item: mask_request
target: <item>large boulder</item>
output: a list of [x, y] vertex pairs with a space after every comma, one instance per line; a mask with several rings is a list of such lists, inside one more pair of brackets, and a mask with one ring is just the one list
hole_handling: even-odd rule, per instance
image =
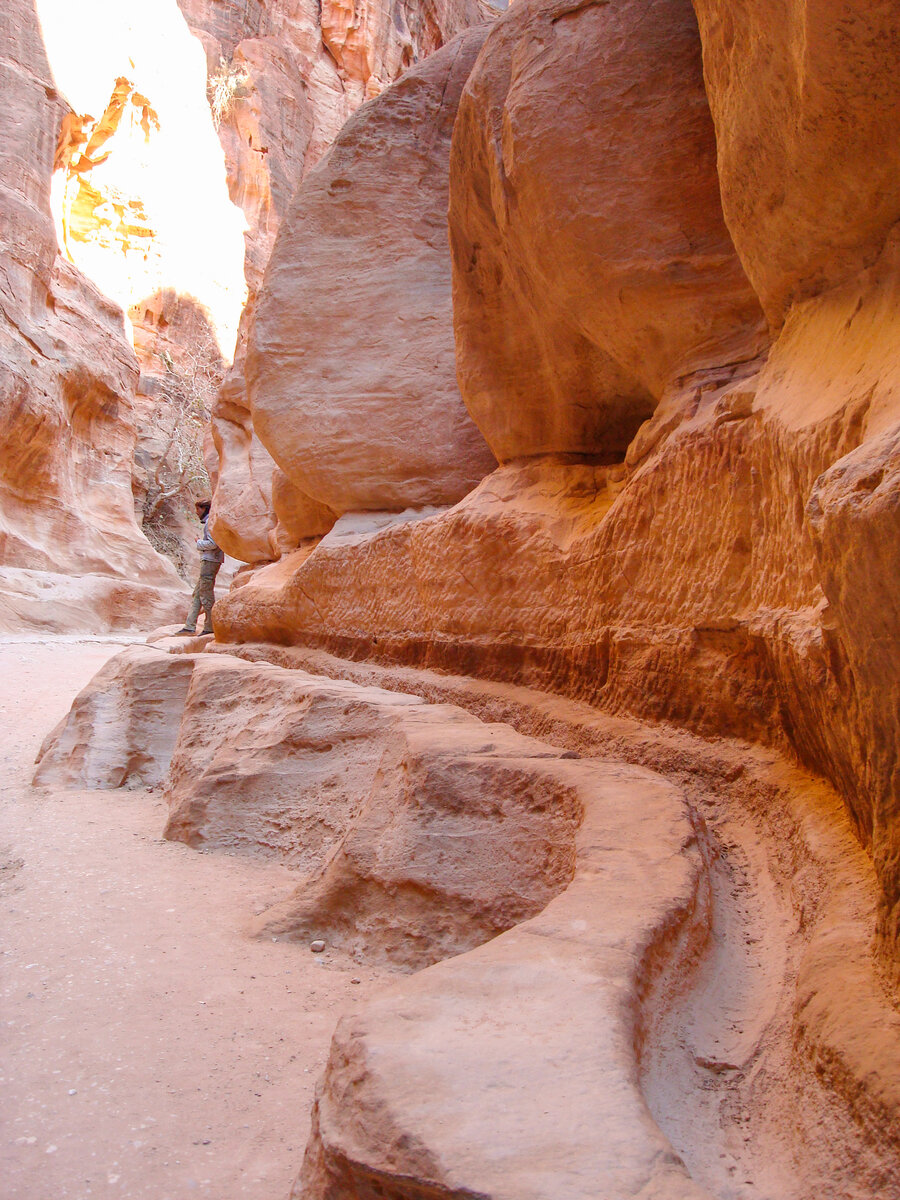
[[[461, 31], [494, 15], [486, 0], [404, 0], [388, 5], [379, 0], [352, 3], [342, 0], [298, 4], [291, 0], [209, 2], [205, 0], [178, 0], [184, 16], [206, 51], [211, 88], [232, 83], [231, 101], [220, 115], [218, 133], [225, 155], [229, 193], [247, 219], [245, 272], [250, 298], [242, 318], [233, 367], [213, 411], [213, 429], [220, 466], [212, 516], [214, 535], [228, 553], [249, 563], [274, 559], [293, 533], [279, 528], [272, 492], [274, 463], [254, 432], [244, 376], [248, 328], [275, 239], [296, 187], [332, 144], [346, 121], [364, 100], [379, 94], [413, 64], [428, 56]], [[287, 515], [289, 529], [310, 527], [303, 501]]]
[[297, 492], [338, 514], [356, 510], [392, 510], [456, 502], [492, 468], [493, 458], [464, 409], [456, 383], [446, 218], [450, 137], [459, 97], [486, 31], [472, 30], [406, 73], [391, 89], [356, 112], [321, 165], [302, 182], [279, 234], [255, 314], [246, 369], [254, 429]]
[[704, 91], [698, 30], [689, 0], [625, 0], [592, 6], [570, 0], [545, 0], [514, 7], [495, 24], [464, 91], [454, 132], [451, 166], [450, 218], [459, 381], [466, 405], [497, 457], [503, 461], [539, 453], [574, 452], [621, 460], [637, 428], [676, 381], [709, 366], [753, 359], [763, 347], [762, 314], [735, 253], [721, 212], [713, 128]]
[[725, 216], [745, 268], [773, 324], [780, 325], [792, 302], [809, 298], [874, 263], [889, 231], [900, 219], [900, 147], [896, 134], [900, 113], [900, 12], [896, 4], [853, 0], [694, 0], [702, 37], [707, 88], [716, 129], [720, 179]]

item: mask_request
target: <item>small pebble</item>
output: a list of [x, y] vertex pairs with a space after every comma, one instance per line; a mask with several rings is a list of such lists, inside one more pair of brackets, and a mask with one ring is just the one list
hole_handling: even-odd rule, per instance
[[325, 941], [321, 939], [317, 939], [310, 943], [310, 950], [314, 953], [320, 953], [324, 951], [326, 945]]
[[360, 984], [361, 980], [357, 978], [352, 978], [350, 982], [352, 983], [350, 984]]

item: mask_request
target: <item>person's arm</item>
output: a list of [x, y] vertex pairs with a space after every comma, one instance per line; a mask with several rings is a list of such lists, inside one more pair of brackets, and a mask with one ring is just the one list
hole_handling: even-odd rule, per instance
[[206, 520], [203, 521], [203, 531], [201, 536], [197, 541], [197, 547], [201, 550], [207, 550], [220, 549], [212, 538], [209, 533]]

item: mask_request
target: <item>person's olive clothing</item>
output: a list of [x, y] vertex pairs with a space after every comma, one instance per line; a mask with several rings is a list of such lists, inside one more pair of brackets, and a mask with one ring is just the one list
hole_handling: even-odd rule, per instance
[[201, 607], [205, 615], [205, 632], [212, 632], [212, 609], [214, 602], [214, 586], [217, 573], [224, 560], [224, 554], [208, 532], [208, 516], [203, 519], [201, 536], [196, 542], [200, 557], [200, 576], [193, 593], [191, 605], [182, 632], [194, 632]]
[[205, 630], [212, 631], [212, 609], [215, 599], [214, 592], [215, 578], [222, 563], [212, 561], [202, 560], [200, 566], [200, 577], [194, 590], [188, 616], [185, 622], [185, 629], [195, 630], [201, 607], [205, 615]]

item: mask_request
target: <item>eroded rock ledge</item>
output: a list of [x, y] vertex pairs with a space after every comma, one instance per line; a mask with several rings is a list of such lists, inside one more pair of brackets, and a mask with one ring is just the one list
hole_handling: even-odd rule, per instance
[[545, 1196], [595, 1194], [599, 1182], [611, 1197], [726, 1195], [735, 1171], [757, 1178], [758, 1194], [802, 1198], [839, 1183], [853, 1197], [892, 1197], [898, 1154], [893, 1134], [900, 1102], [889, 1046], [900, 1046], [900, 1021], [877, 974], [869, 943], [875, 904], [874, 879], [832, 792], [770, 752], [603, 715], [587, 705], [519, 687], [409, 669], [349, 663], [315, 651], [262, 646], [200, 653], [191, 643], [170, 654], [161, 646], [130, 648], [103, 669], [43, 749], [35, 782], [123, 788], [163, 783], [171, 814], [166, 834], [205, 848], [279, 856], [298, 870], [298, 888], [252, 927], [278, 940], [322, 936], [346, 954], [418, 971], [338, 1027], [296, 1196]]

